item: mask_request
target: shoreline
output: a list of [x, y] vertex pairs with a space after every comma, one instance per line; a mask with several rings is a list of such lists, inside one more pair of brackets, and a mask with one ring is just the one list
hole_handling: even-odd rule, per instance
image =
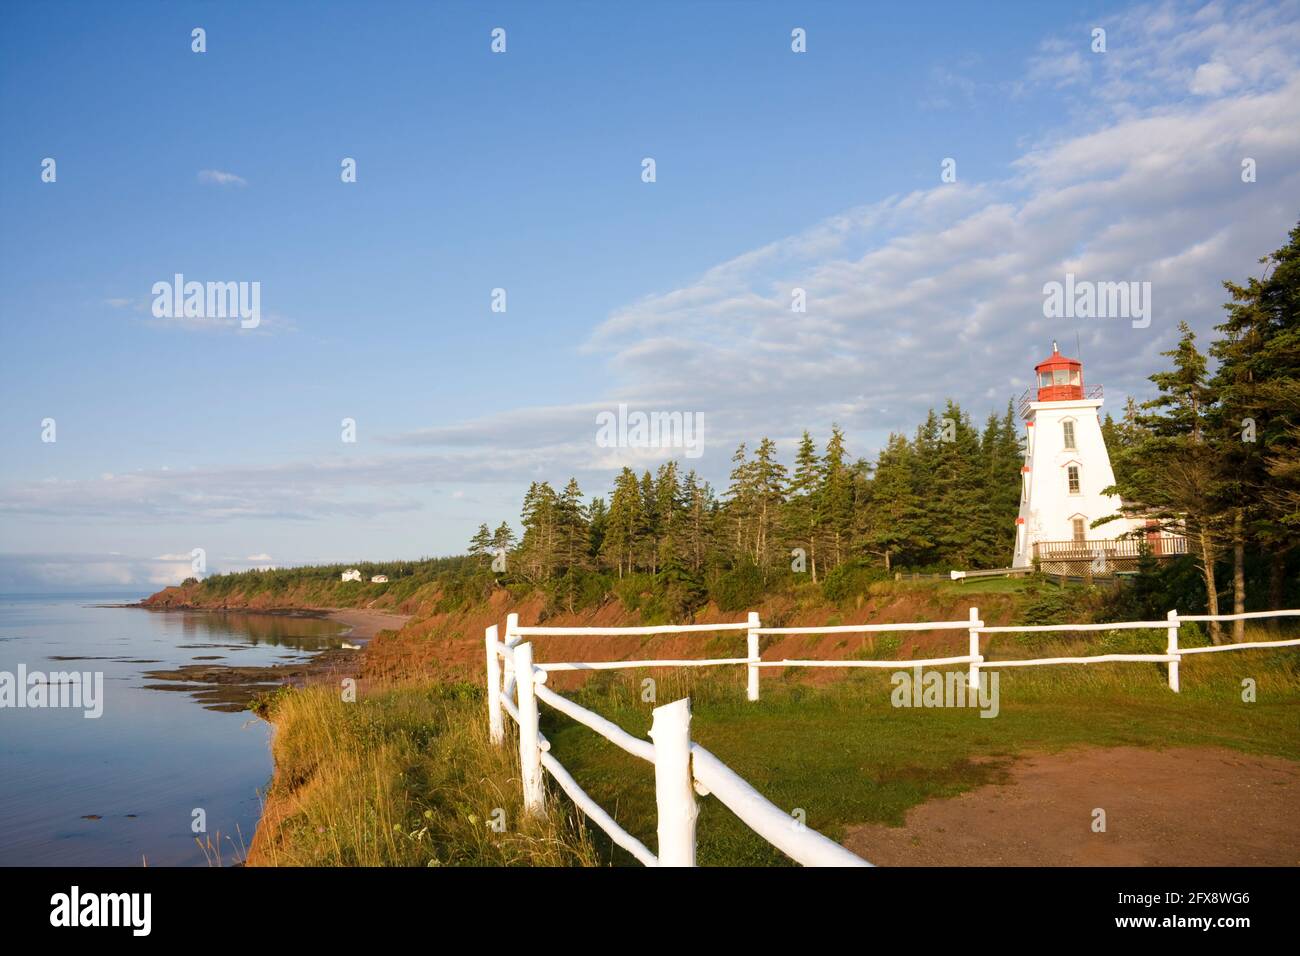
[[293, 663], [248, 667], [226, 664], [188, 664], [175, 668], [144, 671], [143, 676], [151, 682], [144, 685], [149, 690], [186, 691], [207, 709], [229, 712], [242, 712], [253, 708], [259, 699], [281, 687], [299, 687], [342, 673], [351, 673], [358, 652], [364, 653], [365, 645], [381, 631], [400, 629], [413, 615], [374, 609], [342, 608], [286, 608], [264, 609], [175, 605], [160, 607], [141, 603], [119, 607], [137, 607], [152, 611], [204, 611], [226, 613], [257, 614], [333, 621], [346, 627], [339, 637], [343, 642], [343, 647], [318, 650], [305, 660]]
[[258, 608], [243, 606], [213, 606], [182, 603], [161, 605], [148, 603], [146, 599], [135, 603], [93, 606], [111, 608], [136, 608], [152, 611], [194, 611], [253, 614], [330, 620], [349, 627], [339, 636], [358, 640], [367, 641], [384, 630], [398, 630], [408, 622], [414, 615], [381, 609], [365, 608], [291, 607]]

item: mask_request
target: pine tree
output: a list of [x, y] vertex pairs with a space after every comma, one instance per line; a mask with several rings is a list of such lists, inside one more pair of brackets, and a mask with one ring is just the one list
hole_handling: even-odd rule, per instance
[[522, 514], [522, 523], [524, 530], [519, 549], [522, 576], [534, 583], [540, 583], [548, 579], [554, 571], [557, 560], [557, 496], [548, 482], [533, 482], [525, 496]]
[[821, 464], [821, 483], [818, 495], [819, 511], [818, 523], [826, 535], [827, 549], [827, 566], [837, 567], [845, 559], [853, 531], [852, 492], [852, 480], [848, 465], [843, 431], [834, 423]]
[[508, 523], [503, 521], [492, 535], [491, 550], [495, 556], [507, 553], [515, 547], [516, 543], [515, 533]]
[[818, 541], [820, 530], [820, 463], [814, 442], [809, 432], [804, 430], [796, 453], [794, 474], [790, 484], [790, 496], [787, 506], [787, 523], [793, 545], [805, 549], [813, 583], [818, 582]]
[[754, 562], [765, 571], [770, 566], [774, 542], [779, 539], [779, 518], [784, 501], [787, 470], [777, 459], [776, 444], [766, 437], [761, 440], [752, 463], [754, 523]]
[[686, 475], [683, 486], [684, 509], [683, 522], [684, 549], [693, 573], [699, 575], [712, 560], [715, 546], [715, 522], [717, 506], [711, 487], [700, 479], [693, 470]]
[[865, 536], [869, 549], [882, 556], [886, 570], [891, 570], [895, 562], [904, 563], [915, 561], [932, 546], [927, 534], [924, 503], [916, 491], [919, 485], [919, 457], [915, 448], [904, 435], [891, 434], [885, 447], [878, 457], [870, 490], [870, 513]]
[[751, 523], [756, 512], [756, 486], [753, 466], [746, 458], [747, 451], [745, 443], [741, 443], [732, 457], [733, 467], [730, 477], [730, 485], [727, 491], [726, 512], [733, 531], [732, 544], [732, 563], [737, 564], [752, 559], [751, 538]]
[[658, 517], [658, 535], [656, 561], [658, 567], [667, 569], [680, 568], [682, 564], [683, 497], [679, 479], [677, 462], [671, 460], [660, 465], [654, 483], [655, 512]]
[[592, 499], [587, 509], [588, 536], [587, 545], [587, 556], [593, 566], [597, 564], [603, 549], [603, 544], [608, 522], [608, 511], [604, 497], [597, 497]]
[[486, 559], [490, 554], [492, 542], [488, 527], [485, 523], [480, 525], [477, 531], [471, 539], [469, 549], [470, 556], [482, 559]]
[[980, 527], [990, 524], [992, 511], [979, 465], [979, 439], [967, 416], [954, 401], [949, 400], [946, 405], [935, 450], [935, 467], [932, 476], [934, 491], [934, 539], [938, 549], [937, 559], [964, 568], [972, 567], [977, 559]]
[[576, 479], [571, 478], [556, 502], [555, 516], [556, 530], [555, 538], [557, 558], [561, 566], [568, 571], [584, 570], [587, 566], [587, 556], [590, 530], [584, 506], [582, 493]]
[[643, 564], [654, 577], [658, 572], [658, 547], [661, 530], [661, 517], [659, 513], [653, 478], [647, 469], [640, 479], [639, 492], [641, 503], [641, 525], [638, 533]]
[[639, 546], [643, 515], [640, 490], [634, 473], [625, 466], [616, 478], [607, 518], [605, 536], [600, 550], [607, 562], [615, 566], [620, 577], [634, 572], [634, 558]]
[[1269, 607], [1281, 607], [1288, 555], [1296, 548], [1300, 530], [1300, 228], [1300, 224], [1290, 231], [1288, 244], [1259, 261], [1267, 266], [1264, 278], [1250, 278], [1245, 285], [1224, 282], [1232, 301], [1226, 304], [1227, 320], [1216, 328], [1224, 335], [1209, 351], [1221, 364], [1211, 383], [1219, 403], [1212, 416], [1213, 426], [1224, 453], [1226, 506], [1234, 510], [1234, 613], [1245, 606], [1244, 552], [1247, 534], [1269, 557]]
[[[1215, 567], [1224, 540], [1223, 515], [1221, 505], [1222, 461], [1207, 437], [1207, 411], [1213, 396], [1207, 384], [1206, 358], [1196, 347], [1194, 334], [1184, 321], [1179, 325], [1181, 337], [1176, 348], [1163, 354], [1173, 359], [1173, 369], [1149, 376], [1160, 392], [1156, 398], [1143, 404], [1136, 425], [1143, 430], [1135, 442], [1118, 456], [1123, 466], [1116, 470], [1127, 477], [1115, 487], [1125, 502], [1125, 512], [1155, 520], [1162, 529], [1185, 534], [1200, 562], [1210, 615], [1219, 614]], [[1211, 622], [1211, 640], [1217, 644], [1223, 642], [1220, 622]]]

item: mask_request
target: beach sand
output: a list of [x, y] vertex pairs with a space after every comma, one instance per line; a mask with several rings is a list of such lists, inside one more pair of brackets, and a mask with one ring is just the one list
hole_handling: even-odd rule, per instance
[[410, 619], [411, 615], [372, 609], [339, 609], [327, 611], [328, 619], [350, 626], [350, 630], [344, 635], [351, 640], [368, 640], [383, 630], [398, 630]]

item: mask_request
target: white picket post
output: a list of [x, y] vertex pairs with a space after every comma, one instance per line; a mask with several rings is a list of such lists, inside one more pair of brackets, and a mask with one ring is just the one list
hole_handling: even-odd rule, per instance
[[696, 819], [698, 814], [691, 763], [690, 700], [686, 698], [654, 709], [652, 727], [649, 733], [654, 745], [655, 787], [657, 810], [658, 861], [660, 866], [692, 867], [696, 865]]
[[526, 813], [541, 815], [544, 811], [544, 792], [540, 757], [538, 708], [534, 688], [532, 648], [530, 643], [522, 643], [513, 648], [513, 657], [516, 682], [520, 757], [524, 807]]
[[506, 638], [505, 643], [509, 646], [513, 647], [517, 643], [518, 613], [510, 613], [507, 615], [506, 630]]
[[[968, 630], [969, 638], [969, 657], [980, 658], [979, 633], [978, 627], [972, 626]], [[972, 660], [969, 665], [968, 687], [973, 691], [979, 687], [979, 665], [976, 660]], [[974, 625], [979, 621], [979, 612], [977, 607], [970, 607], [969, 612], [969, 621]]]
[[748, 674], [747, 697], [749, 701], [756, 701], [760, 698], [759, 667], [755, 665], [759, 658], [759, 636], [755, 630], [761, 626], [759, 614], [755, 611], [748, 612], [747, 653], [750, 663], [747, 667]]
[[501, 668], [497, 648], [498, 629], [496, 625], [491, 625], [485, 629], [485, 640], [487, 679], [487, 696], [490, 736], [491, 743], [499, 746], [504, 740], [503, 713], [501, 703]]
[[1168, 662], [1167, 666], [1168, 672], [1168, 685], [1171, 691], [1176, 693], [1180, 691], [1179, 666], [1179, 643], [1178, 639], [1180, 624], [1176, 610], [1170, 610], [1167, 614], [1169, 625], [1167, 632], [1167, 644], [1166, 653], [1178, 659]]

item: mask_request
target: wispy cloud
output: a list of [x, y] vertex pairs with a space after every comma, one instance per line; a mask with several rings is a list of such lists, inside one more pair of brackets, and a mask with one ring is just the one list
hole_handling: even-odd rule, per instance
[[236, 174], [220, 170], [210, 169], [203, 169], [198, 174], [198, 182], [222, 186], [248, 186], [247, 180]]
[[[591, 331], [585, 354], [607, 363], [607, 384], [591, 400], [518, 409], [379, 438], [389, 454], [287, 463], [277, 467], [216, 467], [138, 472], [97, 479], [16, 482], [0, 490], [0, 512], [126, 522], [218, 521], [237, 518], [323, 520], [415, 511], [452, 483], [515, 484], [576, 474], [590, 492], [600, 489], [612, 468], [669, 454], [597, 448], [594, 416], [621, 401], [647, 409], [701, 412], [706, 418], [704, 473], [724, 482], [733, 445], [765, 434], [788, 443], [805, 427], [847, 426], [853, 452], [867, 455], [889, 430], [912, 429], [928, 409], [951, 395], [979, 414], [1022, 389], [1053, 338], [1079, 345], [1095, 382], [1105, 382], [1110, 408], [1117, 392], [1142, 393], [1183, 318], [1205, 333], [1221, 318], [1222, 280], [1251, 274], [1296, 221], [1300, 181], [1300, 3], [1285, 1], [1236, 5], [1158, 3], [1107, 19], [1108, 53], [1091, 54], [1086, 23], [1045, 41], [1028, 58], [1018, 90], [1068, 104], [1058, 125], [1022, 148], [1003, 176], [976, 182], [934, 183], [933, 187], [862, 202], [788, 235], [767, 237], [740, 255], [704, 266], [693, 280], [653, 292], [612, 311]], [[1042, 286], [1068, 272], [1098, 281], [1151, 281], [1154, 311], [1151, 328], [1135, 330], [1126, 320], [1047, 320], [1042, 315]], [[945, 72], [934, 75], [934, 88], [954, 101], [989, 95], [985, 88]], [[807, 290], [807, 313], [791, 312], [791, 291]], [[1248, 157], [1257, 163], [1258, 181], [1241, 181], [1241, 162]]]

